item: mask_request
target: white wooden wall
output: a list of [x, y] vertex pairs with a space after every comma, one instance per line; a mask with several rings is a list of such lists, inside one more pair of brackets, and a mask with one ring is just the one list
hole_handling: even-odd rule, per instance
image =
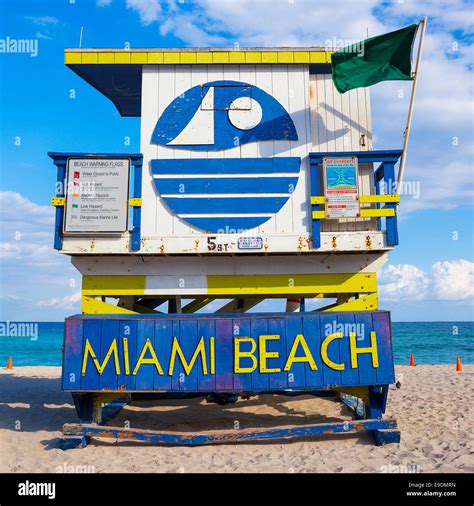
[[[181, 237], [193, 235], [193, 237], [206, 235], [170, 213], [156, 192], [149, 166], [149, 160], [194, 157], [210, 158], [217, 157], [252, 157], [299, 156], [302, 160], [300, 177], [297, 185], [289, 200], [276, 215], [256, 229], [255, 234], [260, 236], [289, 234], [304, 235], [308, 233], [310, 221], [307, 205], [309, 197], [309, 171], [308, 154], [311, 148], [309, 106], [309, 73], [307, 65], [159, 65], [161, 66], [143, 66], [142, 95], [141, 150], [144, 156], [144, 170], [142, 190], [143, 199], [142, 216], [142, 234], [146, 236], [166, 236]], [[154, 145], [150, 143], [152, 133], [158, 119], [168, 105], [181, 93], [194, 86], [221, 79], [240, 81], [256, 85], [271, 95], [283, 105], [294, 121], [298, 135], [298, 141], [268, 141], [252, 143], [221, 151], [200, 152]]]
[[[362, 151], [372, 150], [372, 127], [369, 88], [359, 88], [340, 94], [334, 86], [331, 74], [311, 74], [310, 79], [311, 137], [313, 151], [323, 152]], [[321, 231], [330, 232], [361, 231], [375, 228], [376, 220], [368, 218], [355, 219], [323, 220], [321, 226]], [[373, 169], [372, 164], [360, 164], [359, 169], [359, 190], [361, 195], [369, 195], [374, 193]], [[320, 181], [320, 188], [324, 188], [324, 184], [321, 176]], [[370, 207], [370, 204], [362, 204], [361, 207]]]

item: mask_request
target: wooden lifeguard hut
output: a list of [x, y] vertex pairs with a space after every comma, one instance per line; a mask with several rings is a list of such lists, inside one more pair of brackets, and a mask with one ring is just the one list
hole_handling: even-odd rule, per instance
[[[331, 79], [330, 52], [322, 48], [201, 49], [66, 49], [65, 64], [114, 103], [121, 116], [141, 117], [141, 153], [49, 153], [57, 168], [55, 248], [70, 258], [82, 276], [82, 314], [66, 318], [62, 388], [72, 393], [81, 422], [64, 425], [64, 436], [81, 437], [84, 445], [93, 436], [182, 444], [240, 441], [371, 430], [377, 444], [400, 441], [395, 421], [383, 418], [389, 385], [395, 382], [389, 312], [378, 310], [377, 273], [398, 243], [397, 214], [398, 195], [390, 194], [401, 150], [373, 150], [369, 90], [361, 88], [339, 95]], [[330, 390], [355, 409], [355, 421], [297, 426], [188, 435], [101, 425], [104, 404], [125, 401], [145, 393], [157, 398], [202, 395], [221, 404], [264, 393], [327, 395]], [[265, 299], [288, 299], [285, 312], [251, 313], [252, 308]], [[317, 311], [305, 311], [305, 302], [314, 299], [329, 299]], [[207, 310], [217, 298], [229, 300], [217, 310]]]

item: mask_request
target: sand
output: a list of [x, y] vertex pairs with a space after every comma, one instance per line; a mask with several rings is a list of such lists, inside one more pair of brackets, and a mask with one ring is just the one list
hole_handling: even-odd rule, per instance
[[[402, 435], [401, 443], [375, 447], [369, 434], [327, 436], [291, 442], [216, 445], [200, 447], [175, 447], [114, 442], [110, 440], [94, 440], [85, 448], [63, 450], [60, 430], [63, 423], [78, 421], [70, 395], [60, 391], [61, 367], [17, 367], [10, 371], [0, 369], [0, 472], [205, 472], [295, 472], [474, 472], [474, 365], [465, 365], [462, 373], [455, 373], [454, 365], [438, 366], [397, 367], [397, 375], [402, 381], [401, 389], [391, 388], [386, 416], [397, 418]], [[306, 396], [293, 398], [271, 395], [265, 396], [224, 406], [208, 404], [201, 398], [183, 401], [139, 402], [127, 407], [112, 421], [112, 425], [123, 425], [128, 419], [131, 427], [183, 431], [193, 431], [219, 429], [267, 427], [308, 423], [307, 415], [314, 421], [333, 421], [351, 419], [350, 411], [335, 399]]]

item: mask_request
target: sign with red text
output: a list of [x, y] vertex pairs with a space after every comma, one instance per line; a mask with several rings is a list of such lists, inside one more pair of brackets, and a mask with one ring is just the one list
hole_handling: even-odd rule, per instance
[[325, 157], [323, 160], [323, 167], [325, 187], [326, 205], [326, 218], [330, 219], [347, 218], [354, 218], [358, 216], [360, 211], [359, 202], [358, 177], [358, 166], [357, 157]]

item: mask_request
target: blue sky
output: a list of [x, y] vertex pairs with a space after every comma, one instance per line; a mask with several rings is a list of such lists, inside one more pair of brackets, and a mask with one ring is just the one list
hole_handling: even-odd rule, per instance
[[[47, 151], [97, 151], [108, 152], [139, 151], [139, 118], [121, 118], [113, 105], [63, 64], [64, 47], [78, 47], [81, 25], [83, 29], [82, 47], [146, 47], [241, 46], [327, 45], [332, 40], [352, 41], [390, 31], [429, 16], [429, 20], [405, 178], [420, 188], [420, 195], [403, 195], [400, 211], [400, 246], [392, 253], [380, 277], [381, 307], [392, 310], [394, 320], [471, 320], [473, 315], [474, 279], [472, 224], [473, 219], [472, 94], [472, 4], [458, 0], [434, 2], [399, 0], [391, 1], [279, 0], [168, 1], [152, 0], [93, 0], [5, 1], [0, 2], [0, 39], [31, 39], [37, 42], [38, 55], [0, 53], [0, 164], [0, 251], [1, 263], [0, 319], [23, 320], [58, 320], [79, 310], [80, 278], [67, 259], [52, 249], [53, 211], [48, 204], [54, 189], [55, 171]], [[375, 149], [400, 148], [411, 83], [385, 82], [371, 88]]]

